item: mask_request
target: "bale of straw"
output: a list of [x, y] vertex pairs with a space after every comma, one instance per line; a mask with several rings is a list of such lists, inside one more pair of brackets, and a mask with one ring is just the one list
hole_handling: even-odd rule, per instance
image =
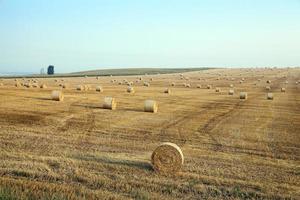
[[234, 90], [232, 89], [230, 89], [228, 93], [230, 95], [234, 95]]
[[135, 93], [135, 91], [133, 87], [129, 86], [128, 88], [127, 86], [127, 92], [130, 93]]
[[271, 80], [267, 80], [266, 83], [270, 84], [271, 82]]
[[78, 85], [76, 88], [76, 90], [83, 91], [84, 89], [83, 85]]
[[147, 82], [144, 82], [144, 86], [149, 87], [151, 85]]
[[15, 88], [16, 86], [17, 88], [22, 86], [21, 85], [19, 82], [16, 82], [15, 84]]
[[281, 92], [286, 92], [286, 89], [285, 88], [281, 88]]
[[96, 89], [97, 92], [103, 92], [103, 90], [102, 86], [97, 86]]
[[247, 96], [247, 92], [240, 92], [240, 99], [247, 99], [248, 95]]
[[52, 100], [57, 101], [63, 101], [64, 100], [64, 96], [62, 92], [63, 91], [52, 91], [51, 98]]
[[215, 92], [220, 92], [221, 91], [220, 88], [216, 87], [215, 90]]
[[234, 87], [233, 84], [230, 84], [230, 88], [233, 88]]
[[207, 89], [211, 89], [213, 87], [211, 85], [207, 85]]
[[171, 90], [168, 88], [167, 87], [164, 91], [164, 93], [169, 94], [171, 94]]
[[240, 80], [239, 83], [242, 84], [243, 82], [243, 80]]
[[173, 175], [181, 170], [183, 166], [184, 162], [184, 158], [183, 154], [181, 150], [176, 144], [167, 142], [163, 143], [156, 148], [153, 152], [151, 156], [151, 160], [154, 170], [159, 173]]
[[156, 113], [158, 110], [158, 103], [157, 105], [156, 101], [152, 100], [146, 100], [144, 103], [144, 111], [147, 112], [151, 112]]
[[285, 84], [288, 84], [288, 81], [285, 81]]
[[42, 89], [46, 89], [48, 87], [44, 84], [41, 84], [40, 87]]
[[64, 84], [63, 83], [62, 88], [67, 89], [68, 88], [68, 84]]
[[267, 100], [273, 100], [274, 96], [273, 98], [273, 93], [267, 93]]
[[171, 84], [171, 86], [175, 87], [173, 86], [177, 85], [173, 82]]
[[104, 100], [103, 108], [106, 109], [115, 110], [117, 105], [117, 102], [116, 104], [115, 98], [111, 97], [105, 97]]
[[271, 87], [270, 86], [266, 86], [266, 90], [269, 91], [271, 90]]
[[186, 87], [189, 88], [192, 86], [190, 84], [186, 84]]
[[198, 88], [200, 88], [203, 87], [199, 84], [198, 83], [196, 87]]

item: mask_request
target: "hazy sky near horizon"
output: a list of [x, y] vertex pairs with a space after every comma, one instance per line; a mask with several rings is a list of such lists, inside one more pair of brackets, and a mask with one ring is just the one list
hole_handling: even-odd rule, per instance
[[55, 66], [57, 72], [67, 72], [106, 68], [143, 67], [246, 67], [269, 66], [300, 66], [300, 0], [148, 0], [53, 0], [49, 1], [41, 0], [0, 0], [0, 72], [38, 72], [42, 67], [46, 67], [51, 64]]

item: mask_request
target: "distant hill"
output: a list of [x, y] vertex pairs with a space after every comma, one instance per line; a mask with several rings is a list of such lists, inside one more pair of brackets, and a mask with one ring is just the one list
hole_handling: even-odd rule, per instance
[[178, 73], [204, 70], [211, 69], [209, 68], [128, 68], [124, 69], [110, 69], [96, 70], [86, 71], [71, 73], [68, 75], [79, 76], [96, 76], [121, 75], [135, 75], [154, 74], [159, 74]]

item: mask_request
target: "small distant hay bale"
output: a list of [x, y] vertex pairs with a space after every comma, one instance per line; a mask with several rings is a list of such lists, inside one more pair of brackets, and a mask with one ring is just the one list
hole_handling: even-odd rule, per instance
[[18, 82], [16, 82], [15, 85], [15, 87], [19, 88], [20, 86], [21, 88], [21, 84]]
[[298, 85], [298, 83], [300, 82], [296, 81], [296, 85]]
[[240, 92], [240, 99], [247, 99], [248, 97], [247, 92]]
[[62, 92], [63, 91], [52, 91], [51, 98], [52, 100], [57, 101], [63, 101], [64, 100], [64, 96]]
[[63, 84], [61, 83], [60, 82], [59, 87], [63, 87]]
[[40, 86], [36, 83], [33, 83], [32, 86], [34, 88], [38, 88]]
[[156, 113], [158, 110], [158, 103], [157, 105], [156, 101], [152, 100], [146, 100], [144, 103], [144, 111], [147, 112], [151, 112]]
[[163, 143], [156, 148], [153, 152], [151, 158], [151, 160], [154, 170], [159, 173], [164, 174], [168, 174], [173, 175], [180, 171], [182, 169], [184, 162], [184, 158], [183, 154], [181, 150], [176, 144], [167, 142]]
[[144, 82], [144, 86], [149, 87], [151, 85], [147, 82]]
[[47, 88], [46, 84], [41, 84], [40, 87], [42, 89], [46, 89]]
[[76, 88], [76, 90], [83, 91], [84, 90], [84, 86], [82, 85], [78, 85]]
[[106, 109], [115, 110], [117, 105], [117, 102], [116, 104], [115, 98], [111, 97], [105, 97], [104, 100], [103, 108]]
[[271, 80], [267, 80], [266, 83], [270, 84], [271, 82]]
[[274, 96], [273, 98], [273, 93], [267, 93], [267, 100], [273, 100]]
[[288, 84], [288, 81], [285, 81], [285, 84]]
[[122, 85], [122, 82], [120, 81], [119, 80], [118, 85]]
[[172, 84], [171, 82], [171, 86], [173, 86], [173, 87], [177, 85], [173, 82]]
[[168, 88], [167, 87], [164, 91], [164, 93], [169, 94], [171, 94], [171, 90]]
[[242, 84], [243, 82], [243, 80], [240, 80], [239, 83]]
[[216, 87], [218, 88], [215, 88], [215, 92], [220, 92], [221, 91], [220, 88]]
[[153, 81], [155, 79], [151, 78], [150, 77], [150, 81]]
[[246, 79], [244, 78], [240, 79], [243, 81]]
[[26, 83], [23, 85], [27, 88], [31, 88], [32, 86], [32, 84], [30, 83]]
[[198, 88], [200, 88], [203, 87], [199, 84], [198, 83], [196, 87]]
[[230, 89], [228, 93], [230, 95], [234, 95], [234, 90], [232, 89]]
[[96, 86], [96, 91], [99, 92], [103, 92], [103, 90], [102, 86]]
[[233, 84], [230, 84], [230, 88], [233, 88], [234, 87]]
[[211, 85], [206, 85], [208, 86], [205, 88], [210, 89], [213, 87]]
[[266, 86], [265, 90], [266, 89], [268, 91], [272, 90], [271, 89], [271, 87], [270, 86]]
[[186, 84], [186, 87], [189, 88], [192, 86], [190, 84]]
[[53, 81], [58, 82], [58, 80], [56, 79]]
[[68, 84], [64, 84], [63, 83], [62, 88], [67, 89], [69, 87]]
[[286, 92], [286, 90], [283, 86], [281, 89], [281, 92]]
[[130, 93], [135, 93], [135, 91], [133, 87], [129, 86], [128, 88], [127, 86], [127, 92]]

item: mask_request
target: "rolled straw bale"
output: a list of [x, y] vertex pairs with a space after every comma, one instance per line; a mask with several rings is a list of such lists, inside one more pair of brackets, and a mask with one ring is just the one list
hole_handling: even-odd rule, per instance
[[232, 89], [230, 89], [228, 93], [230, 95], [234, 95], [234, 90]]
[[184, 162], [184, 158], [183, 154], [181, 150], [176, 144], [167, 142], [163, 143], [156, 148], [153, 152], [151, 157], [151, 161], [154, 169], [157, 172], [164, 174], [168, 174], [172, 175], [181, 170], [183, 166]]
[[190, 84], [186, 84], [186, 87], [189, 88], [192, 86]]
[[238, 82], [241, 84], [244, 82], [241, 80]]
[[196, 87], [198, 88], [200, 88], [203, 87], [199, 84], [198, 83]]
[[64, 84], [63, 83], [62, 88], [67, 89], [68, 88], [68, 84]]
[[233, 88], [233, 84], [230, 84], [230, 88]]
[[42, 89], [46, 89], [48, 87], [44, 84], [41, 84], [40, 87]]
[[164, 93], [171, 94], [171, 90], [168, 88], [167, 87], [164, 91]]
[[103, 90], [102, 86], [97, 86], [96, 89], [97, 92], [103, 92]]
[[269, 91], [271, 90], [271, 87], [270, 86], [266, 86], [266, 90]]
[[84, 90], [84, 86], [82, 85], [78, 85], [76, 88], [76, 90], [83, 91]]
[[270, 84], [271, 82], [271, 80], [268, 80], [265, 82]]
[[144, 86], [149, 87], [151, 85], [147, 82], [144, 82]]
[[220, 92], [221, 91], [220, 88], [216, 87], [215, 90], [215, 92]]
[[64, 100], [64, 96], [62, 92], [63, 91], [52, 91], [51, 98], [52, 100], [57, 101], [63, 101]]
[[16, 86], [17, 88], [22, 86], [21, 85], [19, 82], [16, 82], [15, 84], [15, 88]]
[[177, 85], [173, 82], [171, 84], [171, 86], [175, 87], [173, 86]]
[[116, 98], [110, 97], [105, 97], [104, 100], [103, 108], [106, 109], [108, 109], [115, 110], [117, 105], [115, 99]]
[[285, 84], [288, 84], [288, 81], [285, 81]]
[[286, 92], [286, 89], [282, 87], [281, 90], [281, 92]]
[[133, 87], [129, 86], [127, 89], [127, 92], [130, 93], [135, 93], [135, 91]]
[[158, 110], [158, 106], [156, 102], [157, 101], [151, 100], [146, 100], [144, 103], [144, 111], [147, 112], [151, 112], [156, 113]]
[[274, 96], [273, 98], [273, 93], [267, 93], [267, 100], [273, 100]]
[[240, 92], [240, 99], [247, 99], [248, 95], [247, 96], [247, 92]]
[[211, 85], [207, 85], [207, 89], [211, 89], [213, 87]]

